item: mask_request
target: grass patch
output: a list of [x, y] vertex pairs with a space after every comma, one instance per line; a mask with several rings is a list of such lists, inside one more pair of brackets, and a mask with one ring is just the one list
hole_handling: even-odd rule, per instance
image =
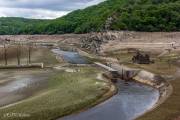
[[[73, 73], [61, 72], [49, 80], [49, 86], [47, 90], [40, 94], [32, 97], [12, 106], [2, 109], [0, 109], [0, 119], [7, 120], [51, 120], [71, 113], [91, 105], [105, 93], [108, 91], [108, 84], [104, 82], [96, 80], [96, 75], [101, 71], [99, 71], [92, 67], [83, 67], [79, 68], [75, 68], [81, 70], [78, 72]], [[16, 116], [6, 117], [7, 113], [18, 113], [31, 115], [28, 117], [22, 117]]]
[[42, 62], [46, 65], [52, 65], [59, 64], [60, 61], [57, 60], [55, 55], [47, 48], [35, 48], [33, 53], [32, 56], [32, 62], [36, 62], [34, 63], [39, 62], [37, 63]]
[[157, 74], [166, 75], [170, 75], [174, 73], [175, 71], [176, 73], [176, 68], [172, 63], [170, 64], [166, 63], [168, 62], [162, 61], [155, 61], [155, 63], [153, 64], [133, 64], [125, 63], [125, 65], [126, 65], [133, 68], [145, 69], [146, 70]]

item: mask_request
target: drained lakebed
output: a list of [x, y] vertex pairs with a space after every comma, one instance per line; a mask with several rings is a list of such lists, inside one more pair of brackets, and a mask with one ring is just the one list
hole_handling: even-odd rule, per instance
[[[95, 67], [91, 67], [87, 66], [83, 67], [71, 67], [66, 66], [63, 70], [49, 70], [51, 71], [42, 70], [43, 72], [31, 73], [27, 71], [27, 73], [21, 72], [17, 74], [12, 72], [10, 73], [1, 72], [2, 74], [2, 79], [10, 79], [4, 82], [2, 81], [0, 89], [3, 91], [8, 91], [13, 93], [5, 95], [3, 92], [0, 93], [1, 97], [1, 103], [5, 97], [10, 97], [13, 95], [19, 95], [17, 99], [7, 98], [13, 100], [8, 102], [0, 105], [0, 106], [11, 104], [10, 106], [6, 106], [0, 109], [0, 119], [8, 120], [13, 118], [15, 120], [19, 120], [18, 116], [7, 117], [5, 113], [23, 113], [29, 115], [28, 117], [21, 117], [21, 119], [28, 120], [45, 120], [43, 119], [50, 120], [60, 118], [57, 120], [111, 120], [109, 119], [118, 120], [131, 120], [143, 114], [147, 111], [151, 109], [157, 102], [159, 98], [159, 91], [153, 88], [139, 83], [119, 81], [116, 85], [118, 89], [117, 94], [112, 97], [104, 102], [96, 106], [85, 111], [81, 112], [77, 114], [72, 114], [85, 108], [90, 107], [99, 99], [106, 93], [109, 91], [109, 82], [97, 79], [97, 75], [103, 72], [102, 70]], [[75, 52], [62, 51], [58, 49], [53, 50], [57, 57], [62, 57], [68, 62], [74, 64], [83, 64], [87, 63], [84, 57]], [[71, 69], [72, 71], [67, 72], [66, 69]], [[51, 74], [54, 77], [50, 77]], [[70, 116], [62, 117], [66, 115]], [[21, 101], [17, 103], [17, 101]]]

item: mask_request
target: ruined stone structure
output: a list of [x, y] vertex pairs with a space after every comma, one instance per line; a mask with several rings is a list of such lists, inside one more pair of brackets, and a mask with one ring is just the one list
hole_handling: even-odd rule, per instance
[[87, 36], [80, 39], [82, 39], [81, 42], [81, 48], [84, 48], [91, 51], [92, 52], [96, 54], [100, 51], [101, 47], [101, 46], [103, 43], [107, 43], [108, 41], [118, 39], [118, 35], [117, 37], [116, 34], [113, 32], [108, 31], [104, 32], [94, 32], [87, 34]]
[[149, 64], [153, 62], [150, 60], [150, 56], [148, 54], [144, 54], [144, 55], [139, 52], [137, 52], [135, 56], [134, 55], [132, 59], [133, 63], [142, 64]]
[[84, 48], [85, 48], [91, 51], [96, 54], [100, 51], [101, 47], [102, 42], [103, 43], [107, 43], [109, 40], [113, 40], [117, 39], [117, 36], [115, 34], [111, 34], [113, 33], [108, 31], [110, 31], [110, 28], [114, 20], [114, 18], [110, 16], [111, 17], [108, 17], [103, 28], [102, 28], [101, 32], [96, 33], [94, 32], [93, 32], [89, 34], [84, 38], [82, 38], [82, 43], [81, 47]]

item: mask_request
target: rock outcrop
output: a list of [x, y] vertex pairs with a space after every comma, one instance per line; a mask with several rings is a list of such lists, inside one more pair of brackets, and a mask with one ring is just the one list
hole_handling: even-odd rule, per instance
[[82, 39], [81, 42], [81, 48], [84, 48], [91, 51], [92, 52], [98, 54], [99, 50], [100, 52], [101, 46], [103, 43], [108, 43], [108, 41], [113, 40], [119, 39], [119, 35], [118, 32], [114, 32], [108, 31], [106, 32], [92, 33], [88, 34], [84, 37], [80, 38]]

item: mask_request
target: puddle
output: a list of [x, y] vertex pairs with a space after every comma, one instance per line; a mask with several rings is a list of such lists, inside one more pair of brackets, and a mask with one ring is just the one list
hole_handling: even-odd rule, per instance
[[[26, 98], [43, 89], [47, 87], [48, 87], [48, 79], [52, 72], [51, 71], [39, 71], [37, 70], [33, 71], [29, 70], [23, 71], [13, 71], [9, 70], [11, 71], [1, 71], [1, 74], [4, 73], [3, 79], [0, 80], [6, 81], [2, 84], [0, 84], [0, 106], [2, 106], [6, 105], [11, 104], [18, 101]], [[46, 73], [48, 72], [48, 74]]]
[[59, 56], [63, 56], [63, 59], [68, 62], [72, 64], [87, 64], [88, 63], [85, 58], [78, 54], [80, 53], [77, 52], [63, 51], [59, 49], [52, 49], [52, 52]]

